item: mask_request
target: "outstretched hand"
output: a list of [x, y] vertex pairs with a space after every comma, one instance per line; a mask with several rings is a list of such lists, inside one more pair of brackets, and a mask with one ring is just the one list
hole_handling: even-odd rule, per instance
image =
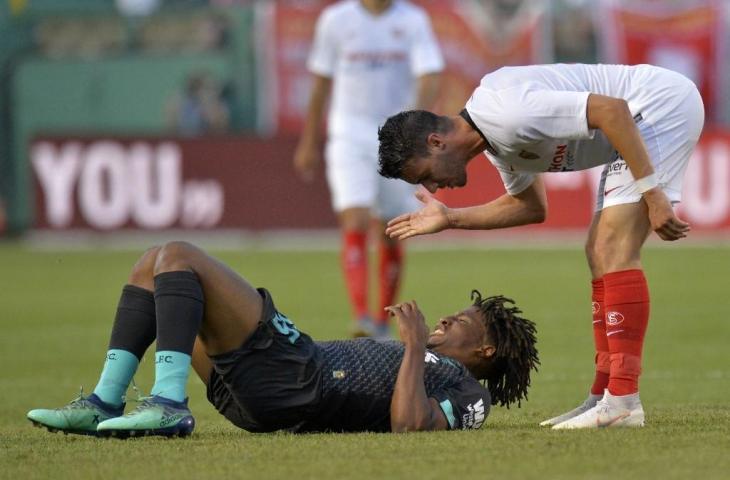
[[690, 229], [690, 225], [678, 218], [675, 214], [671, 204], [666, 195], [660, 188], [655, 188], [644, 193], [643, 197], [648, 208], [648, 214], [652, 230], [654, 230], [661, 239], [668, 241], [674, 241], [686, 237]]
[[398, 319], [399, 333], [404, 344], [416, 347], [424, 347], [427, 343], [429, 335], [429, 330], [425, 323], [425, 319], [416, 302], [412, 301], [386, 307], [385, 310]]
[[418, 235], [436, 233], [448, 228], [449, 224], [448, 213], [448, 207], [427, 192], [418, 190], [415, 194], [416, 198], [425, 205], [418, 211], [401, 215], [389, 221], [385, 233], [391, 238], [402, 240]]

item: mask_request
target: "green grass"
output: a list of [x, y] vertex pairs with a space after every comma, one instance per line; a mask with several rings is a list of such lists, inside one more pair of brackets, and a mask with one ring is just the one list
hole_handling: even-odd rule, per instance
[[[431, 325], [439, 316], [467, 305], [470, 288], [512, 296], [527, 316], [538, 323], [542, 368], [534, 378], [530, 399], [521, 409], [493, 409], [486, 426], [478, 431], [397, 435], [387, 434], [253, 435], [235, 428], [218, 415], [205, 399], [202, 383], [190, 380], [191, 405], [199, 426], [189, 440], [136, 439], [127, 441], [101, 440], [56, 434], [32, 428], [24, 414], [31, 408], [60, 406], [75, 396], [80, 385], [93, 390], [103, 359], [119, 290], [137, 255], [117, 252], [33, 252], [11, 245], [0, 246], [0, 478], [217, 478], [329, 478], [558, 478], [562, 479], [611, 478], [728, 478], [730, 474], [730, 334], [730, 248], [652, 248], [645, 250], [644, 260], [652, 294], [652, 316], [646, 343], [642, 395], [649, 425], [641, 430], [555, 432], [536, 427], [540, 420], [574, 406], [583, 399], [592, 377], [592, 346], [588, 274], [579, 248], [553, 251], [508, 250], [411, 252], [402, 296], [418, 300]], [[349, 315], [335, 252], [249, 252], [224, 252], [217, 255], [255, 284], [271, 289], [279, 308], [316, 339], [345, 337]], [[141, 366], [136, 382], [147, 392], [152, 383], [152, 365], [148, 359]]]

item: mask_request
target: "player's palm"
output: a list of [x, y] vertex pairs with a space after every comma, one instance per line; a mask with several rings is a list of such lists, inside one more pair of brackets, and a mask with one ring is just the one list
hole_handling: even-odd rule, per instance
[[415, 196], [424, 204], [423, 208], [418, 211], [402, 215], [391, 220], [388, 224], [385, 233], [392, 238], [403, 240], [415, 236], [440, 232], [448, 227], [448, 207], [429, 194], [422, 191], [418, 191]]

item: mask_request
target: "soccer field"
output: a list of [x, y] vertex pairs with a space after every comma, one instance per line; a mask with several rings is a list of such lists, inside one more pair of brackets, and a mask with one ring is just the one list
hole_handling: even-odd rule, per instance
[[[621, 478], [730, 478], [730, 281], [730, 248], [650, 247], [643, 254], [652, 296], [652, 312], [645, 350], [641, 390], [648, 426], [638, 430], [552, 431], [537, 427], [539, 421], [577, 405], [584, 398], [592, 378], [592, 341], [588, 274], [580, 248], [551, 250], [414, 251], [410, 254], [402, 298], [416, 298], [432, 326], [440, 314], [455, 312], [468, 304], [471, 289], [512, 297], [527, 317], [537, 323], [542, 368], [533, 378], [529, 401], [520, 408], [495, 408], [480, 431], [403, 434], [249, 434], [232, 426], [207, 403], [201, 381], [192, 377], [188, 389], [198, 425], [192, 438], [171, 440], [148, 438], [119, 441], [53, 434], [32, 427], [24, 415], [31, 408], [61, 406], [75, 397], [81, 384], [90, 393], [98, 378], [119, 293], [137, 253], [101, 251], [75, 252], [29, 251], [15, 245], [0, 245], [0, 365], [0, 478], [148, 478], [161, 479], [202, 478], [318, 479], [423, 478], [614, 479]], [[215, 254], [256, 285], [270, 288], [278, 307], [316, 340], [346, 336], [349, 314], [335, 252], [228, 252]], [[152, 385], [153, 362], [146, 357], [135, 380], [144, 394]]]

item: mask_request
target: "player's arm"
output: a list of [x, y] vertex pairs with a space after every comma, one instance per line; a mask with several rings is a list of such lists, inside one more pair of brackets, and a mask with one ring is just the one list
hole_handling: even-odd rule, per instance
[[492, 201], [481, 205], [463, 208], [449, 208], [432, 196], [424, 192], [418, 192], [417, 197], [424, 203], [424, 207], [419, 211], [399, 216], [389, 222], [385, 233], [391, 237], [403, 240], [413, 236], [438, 232], [447, 229], [469, 229], [490, 230], [543, 222], [547, 214], [547, 198], [543, 181], [538, 175], [533, 182], [523, 191], [515, 195], [505, 194]]
[[421, 110], [431, 110], [436, 100], [441, 82], [441, 74], [437, 72], [420, 75], [417, 79], [416, 88], [416, 101], [414, 109]]
[[427, 397], [424, 383], [425, 355], [428, 332], [423, 316], [415, 302], [413, 301], [387, 307], [388, 311], [397, 318], [401, 337], [405, 346], [404, 356], [397, 376], [390, 408], [391, 420], [391, 431], [396, 432], [442, 430], [448, 429], [448, 422], [439, 405], [435, 399]]
[[676, 240], [686, 236], [690, 226], [676, 217], [669, 201], [659, 186], [645, 145], [628, 106], [625, 100], [591, 93], [588, 98], [587, 105], [587, 120], [589, 128], [601, 130], [612, 145], [625, 161], [632, 175], [637, 181], [637, 185], [647, 205], [652, 228], [663, 240]]
[[327, 101], [331, 88], [332, 81], [330, 77], [314, 74], [313, 77], [313, 83], [306, 115], [301, 137], [296, 149], [294, 159], [294, 167], [304, 180], [311, 180], [320, 158], [320, 131]]

